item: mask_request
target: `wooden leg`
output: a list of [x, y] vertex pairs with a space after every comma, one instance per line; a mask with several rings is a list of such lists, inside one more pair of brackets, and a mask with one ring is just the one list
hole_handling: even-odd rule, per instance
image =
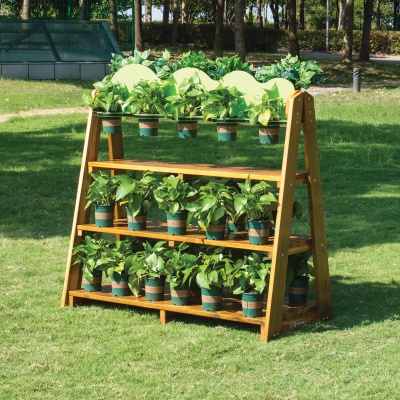
[[164, 310], [160, 310], [160, 323], [163, 325], [167, 324], [172, 318], [171, 313]]

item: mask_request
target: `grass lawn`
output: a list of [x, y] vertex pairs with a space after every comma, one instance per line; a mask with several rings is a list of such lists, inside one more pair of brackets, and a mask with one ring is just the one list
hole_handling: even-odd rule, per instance
[[[400, 88], [382, 88], [355, 93], [348, 91], [315, 97], [334, 313], [334, 319], [310, 325], [266, 344], [261, 342], [258, 329], [250, 326], [180, 315], [166, 326], [160, 325], [157, 312], [97, 304], [71, 308], [60, 308], [68, 246], [86, 122], [86, 113], [70, 113], [55, 116], [14, 117], [0, 124], [1, 161], [0, 178], [0, 208], [2, 215], [0, 226], [0, 399], [228, 399], [398, 399], [399, 359], [400, 299], [399, 268], [400, 152], [398, 106], [400, 102]], [[284, 145], [260, 146], [255, 128], [240, 126], [238, 141], [229, 143], [217, 142], [213, 125], [200, 125], [197, 141], [178, 141], [174, 123], [164, 121], [158, 138], [140, 138], [135, 120], [124, 123], [126, 157], [171, 161], [279, 167]], [[0, 80], [0, 114], [29, 109], [51, 108], [54, 99], [59, 108], [79, 106], [81, 93], [91, 85], [73, 82], [44, 83]], [[308, 232], [307, 215], [294, 226], [295, 232]], [[296, 191], [296, 198], [305, 203], [305, 187]], [[106, 149], [106, 137], [101, 138], [102, 155]]]

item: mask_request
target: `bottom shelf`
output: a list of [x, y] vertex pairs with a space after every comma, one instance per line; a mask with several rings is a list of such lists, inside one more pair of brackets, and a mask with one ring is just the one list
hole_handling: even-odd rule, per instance
[[[69, 292], [69, 304], [74, 306], [85, 301], [98, 301], [144, 308], [151, 309], [160, 310], [160, 322], [163, 324], [167, 323], [174, 313], [186, 314], [256, 325], [264, 327], [266, 322], [266, 304], [264, 301], [263, 310], [263, 316], [254, 318], [244, 317], [242, 313], [241, 300], [237, 298], [223, 298], [222, 311], [204, 311], [202, 308], [200, 295], [193, 295], [191, 299], [191, 304], [186, 306], [178, 306], [171, 303], [169, 290], [165, 292], [165, 297], [164, 301], [153, 302], [146, 300], [144, 295], [137, 297], [132, 295], [119, 297], [111, 295], [111, 286], [104, 285], [101, 292], [86, 292], [83, 290], [74, 290]], [[282, 318], [282, 332], [297, 329], [302, 327], [311, 321], [317, 320], [317, 310], [315, 301], [308, 301], [307, 305], [303, 305], [293, 306], [289, 305], [287, 299], [285, 299]]]

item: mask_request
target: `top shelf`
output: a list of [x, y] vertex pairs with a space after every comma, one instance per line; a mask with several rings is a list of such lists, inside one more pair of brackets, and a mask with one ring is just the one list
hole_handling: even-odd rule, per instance
[[[153, 171], [155, 172], [179, 174], [190, 176], [209, 176], [219, 178], [246, 179], [250, 174], [250, 179], [255, 180], [263, 180], [273, 182], [280, 182], [282, 178], [282, 174], [281, 170], [264, 169], [255, 167], [221, 166], [217, 166], [212, 164], [187, 164], [171, 162], [144, 161], [132, 159], [118, 159], [110, 161], [93, 161], [88, 163], [89, 173], [99, 169], [120, 170]], [[303, 171], [297, 171], [294, 181], [294, 185], [301, 185], [306, 183], [306, 173]]]

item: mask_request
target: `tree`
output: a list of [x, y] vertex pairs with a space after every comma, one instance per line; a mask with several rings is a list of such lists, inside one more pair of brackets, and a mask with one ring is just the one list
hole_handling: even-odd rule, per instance
[[109, 0], [109, 6], [110, 10], [109, 14], [110, 18], [110, 26], [111, 32], [112, 32], [115, 39], [118, 40], [118, 26], [117, 11], [116, 0]]
[[30, 18], [30, 0], [23, 0], [22, 11], [22, 19], [25, 20], [29, 20]]
[[243, 62], [245, 61], [246, 52], [245, 45], [245, 37], [244, 32], [245, 28], [244, 21], [245, 0], [235, 0], [235, 20], [234, 24], [235, 42], [235, 51]]
[[304, 10], [305, 0], [299, 0], [299, 29], [304, 31], [305, 27]]
[[152, 13], [153, 1], [151, 0], [146, 0], [146, 22], [152, 22]]
[[354, 0], [346, 0], [346, 12], [345, 33], [343, 43], [342, 62], [347, 63], [352, 63], [352, 57], [353, 35], [354, 11]]
[[182, 6], [181, 4], [182, 10], [182, 24], [188, 24], [189, 22], [189, 0], [182, 0]]
[[174, 0], [173, 3], [173, 23], [171, 41], [172, 45], [174, 45], [177, 43], [178, 35], [179, 14], [179, 7], [178, 0]]
[[338, 26], [337, 30], [343, 30], [345, 29], [346, 15], [346, 0], [340, 0], [339, 7], [339, 11]]
[[381, 9], [380, 11], [381, 0], [377, 0], [376, 7], [376, 30], [381, 30]]
[[263, 1], [261, 0], [257, 0], [257, 4], [256, 7], [257, 11], [256, 16], [256, 23], [257, 27], [261, 27], [263, 26], [262, 15], [262, 5]]
[[142, 14], [141, 16], [142, 7], [141, 0], [134, 0], [134, 17], [135, 45], [135, 49], [142, 52], [144, 49], [143, 41], [142, 36]]
[[296, 0], [288, 0], [287, 6], [288, 10], [289, 37], [289, 53], [293, 56], [300, 56], [300, 53], [297, 33], [296, 10]]
[[373, 0], [364, 0], [364, 17], [363, 22], [362, 39], [360, 51], [359, 59], [365, 61], [369, 61], [370, 43], [371, 26], [372, 22], [373, 12]]
[[214, 57], [222, 57], [223, 55], [223, 28], [224, 6], [224, 0], [217, 0], [216, 7], [216, 26], [214, 44]]
[[164, 0], [163, 5], [163, 25], [168, 25], [169, 21], [170, 5], [170, 0]]
[[279, 16], [279, 0], [270, 0], [270, 8], [273, 18], [274, 23], [274, 27], [275, 29], [279, 29], [280, 25]]

